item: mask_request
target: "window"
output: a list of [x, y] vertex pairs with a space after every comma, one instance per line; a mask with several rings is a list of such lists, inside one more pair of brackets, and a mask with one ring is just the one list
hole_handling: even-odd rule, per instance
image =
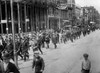
[[18, 12], [17, 3], [14, 2], [13, 6], [13, 10], [14, 20], [17, 21], [18, 21]]
[[25, 17], [24, 8], [24, 4], [21, 4], [21, 17], [22, 21], [25, 21]]
[[8, 22], [8, 33], [12, 33], [12, 26], [11, 22]]
[[1, 3], [2, 15], [2, 20], [5, 20], [6, 19], [5, 8], [5, 2], [3, 0]]
[[7, 10], [8, 22], [11, 20], [11, 11], [10, 2], [7, 2]]
[[3, 33], [6, 34], [7, 33], [6, 28], [6, 23], [4, 23], [2, 24], [3, 28]]
[[0, 26], [0, 34], [2, 33], [1, 30], [2, 31], [1, 27], [1, 23]]

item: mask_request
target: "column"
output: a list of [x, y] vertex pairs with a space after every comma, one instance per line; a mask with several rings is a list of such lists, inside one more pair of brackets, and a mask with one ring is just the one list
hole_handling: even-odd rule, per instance
[[[2, 13], [1, 4], [1, 0], [0, 1], [0, 20], [1, 18], [0, 23], [2, 19]], [[1, 22], [1, 32], [3, 35], [3, 27]]]
[[41, 17], [42, 13], [41, 15], [42, 10], [39, 6], [39, 23], [38, 27], [39, 25], [39, 29], [40, 31], [42, 27], [41, 24]]
[[47, 12], [47, 29], [51, 28], [49, 26], [49, 20], [48, 11], [49, 13], [48, 8], [46, 12]]
[[33, 30], [33, 15], [34, 11], [33, 10], [33, 6], [31, 6], [30, 11], [30, 15], [31, 27], [31, 33]]
[[7, 0], [5, 0], [5, 8], [6, 20], [7, 21], [6, 26], [7, 36], [8, 34], [8, 20], [7, 9]]
[[18, 3], [17, 2], [18, 14], [18, 24], [19, 34], [21, 30], [20, 21], [20, 7], [19, 9], [20, 4]]
[[46, 9], [44, 9], [44, 13], [45, 19], [45, 29], [47, 29], [47, 16]]
[[35, 7], [35, 12], [36, 24], [36, 31], [38, 31], [38, 22], [37, 24], [38, 20], [38, 13], [37, 9], [39, 8]]
[[24, 8], [25, 20], [25, 32], [27, 32], [27, 23], [26, 18], [27, 20], [26, 11], [26, 4], [24, 4]]
[[61, 22], [61, 10], [59, 10], [59, 25], [58, 26], [60, 30]]
[[35, 31], [37, 31], [37, 27], [36, 20], [36, 6], [34, 6], [34, 25]]
[[20, 4], [20, 24], [21, 32], [23, 32], [23, 24], [22, 21], [23, 23], [22, 16], [22, 4]]

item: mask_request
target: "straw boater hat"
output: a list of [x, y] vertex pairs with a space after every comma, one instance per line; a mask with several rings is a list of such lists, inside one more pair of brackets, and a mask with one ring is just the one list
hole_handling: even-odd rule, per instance
[[34, 54], [39, 54], [39, 52], [37, 51], [35, 51]]

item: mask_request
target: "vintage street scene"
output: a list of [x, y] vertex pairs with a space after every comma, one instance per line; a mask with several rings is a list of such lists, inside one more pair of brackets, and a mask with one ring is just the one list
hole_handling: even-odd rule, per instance
[[0, 0], [0, 73], [100, 73], [100, 1], [98, 0]]

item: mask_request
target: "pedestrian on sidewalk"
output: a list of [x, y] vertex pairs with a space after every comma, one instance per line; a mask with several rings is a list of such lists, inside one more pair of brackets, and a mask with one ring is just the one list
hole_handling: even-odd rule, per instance
[[41, 51], [42, 47], [41, 49], [42, 42], [40, 36], [39, 37], [37, 40], [38, 49], [41, 53], [42, 55], [43, 53], [42, 49]]
[[84, 59], [82, 61], [82, 67], [81, 65], [82, 69], [82, 71], [81, 69], [82, 73], [90, 73], [91, 65], [91, 63], [89, 59], [88, 58], [89, 55], [86, 53], [84, 54], [83, 55]]
[[35, 67], [35, 73], [43, 73], [45, 65], [44, 62], [43, 58], [39, 56], [39, 52], [37, 51], [35, 51], [34, 56], [32, 67], [33, 70]]
[[54, 45], [55, 50], [57, 47], [57, 34], [53, 33], [52, 38], [52, 42]]
[[47, 50], [49, 47], [50, 39], [49, 35], [46, 35], [45, 40], [45, 41], [47, 45]]
[[9, 54], [5, 54], [3, 57], [3, 61], [0, 62], [0, 73], [20, 73], [18, 69], [15, 65], [16, 64], [11, 63], [10, 60], [10, 55]]

